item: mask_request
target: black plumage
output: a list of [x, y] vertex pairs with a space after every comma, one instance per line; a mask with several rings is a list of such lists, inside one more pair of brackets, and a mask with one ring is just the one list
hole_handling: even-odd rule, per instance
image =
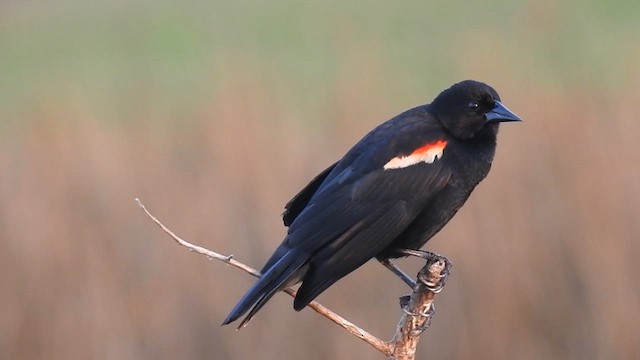
[[450, 220], [467, 199], [474, 188], [488, 174], [495, 152], [499, 122], [521, 120], [504, 106], [495, 90], [484, 83], [468, 80], [454, 85], [437, 96], [432, 103], [411, 109], [378, 126], [357, 143], [344, 157], [319, 174], [286, 205], [283, 220], [288, 229], [287, 236], [261, 270], [262, 275], [233, 309], [223, 324], [228, 324], [250, 311], [240, 325], [244, 326], [276, 292], [296, 283], [302, 282], [294, 302], [294, 309], [299, 311], [328, 287], [372, 258], [385, 259], [403, 256], [397, 249], [419, 249]]

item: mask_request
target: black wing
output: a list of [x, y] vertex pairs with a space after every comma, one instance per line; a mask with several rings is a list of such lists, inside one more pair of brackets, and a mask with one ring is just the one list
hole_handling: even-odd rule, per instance
[[[431, 164], [418, 164], [411, 168], [402, 169], [382, 170], [371, 174], [349, 187], [349, 195], [341, 200], [337, 197], [327, 196], [327, 200], [316, 203], [317, 211], [311, 208], [305, 216], [310, 218], [306, 224], [294, 229], [295, 233], [290, 234], [284, 244], [284, 248], [301, 250], [311, 255], [308, 270], [294, 302], [294, 308], [299, 311], [329, 286], [383, 251], [407, 228], [424, 208], [431, 198], [445, 186], [451, 177], [452, 169], [444, 160]], [[325, 202], [332, 205], [322, 208]]]

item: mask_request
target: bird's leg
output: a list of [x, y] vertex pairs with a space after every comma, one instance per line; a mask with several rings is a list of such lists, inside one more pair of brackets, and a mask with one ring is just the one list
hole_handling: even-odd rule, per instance
[[416, 281], [414, 280], [407, 274], [404, 271], [394, 264], [388, 259], [378, 259], [380, 263], [390, 270], [408, 285], [413, 289], [414, 289], [416, 285]]

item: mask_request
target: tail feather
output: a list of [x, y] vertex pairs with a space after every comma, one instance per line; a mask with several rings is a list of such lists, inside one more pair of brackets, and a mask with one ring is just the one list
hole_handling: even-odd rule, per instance
[[250, 311], [240, 323], [237, 328], [238, 329], [242, 328], [248, 324], [248, 323], [253, 317], [281, 287], [276, 287], [271, 290], [267, 293], [263, 294], [257, 302], [253, 306]]
[[233, 309], [221, 325], [226, 325], [238, 319], [251, 309], [249, 313], [241, 323], [238, 328], [245, 326], [249, 321], [266, 303], [277, 291], [298, 281], [306, 270], [305, 264], [309, 257], [307, 254], [290, 250], [263, 274], [258, 280], [247, 292]]

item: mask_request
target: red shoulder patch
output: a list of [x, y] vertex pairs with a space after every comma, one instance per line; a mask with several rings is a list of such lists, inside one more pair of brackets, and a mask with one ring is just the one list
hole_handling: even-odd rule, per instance
[[437, 141], [424, 145], [416, 149], [409, 155], [395, 157], [384, 165], [384, 170], [403, 168], [423, 162], [426, 163], [432, 163], [436, 160], [442, 157], [444, 150], [448, 143], [446, 140], [437, 140]]

